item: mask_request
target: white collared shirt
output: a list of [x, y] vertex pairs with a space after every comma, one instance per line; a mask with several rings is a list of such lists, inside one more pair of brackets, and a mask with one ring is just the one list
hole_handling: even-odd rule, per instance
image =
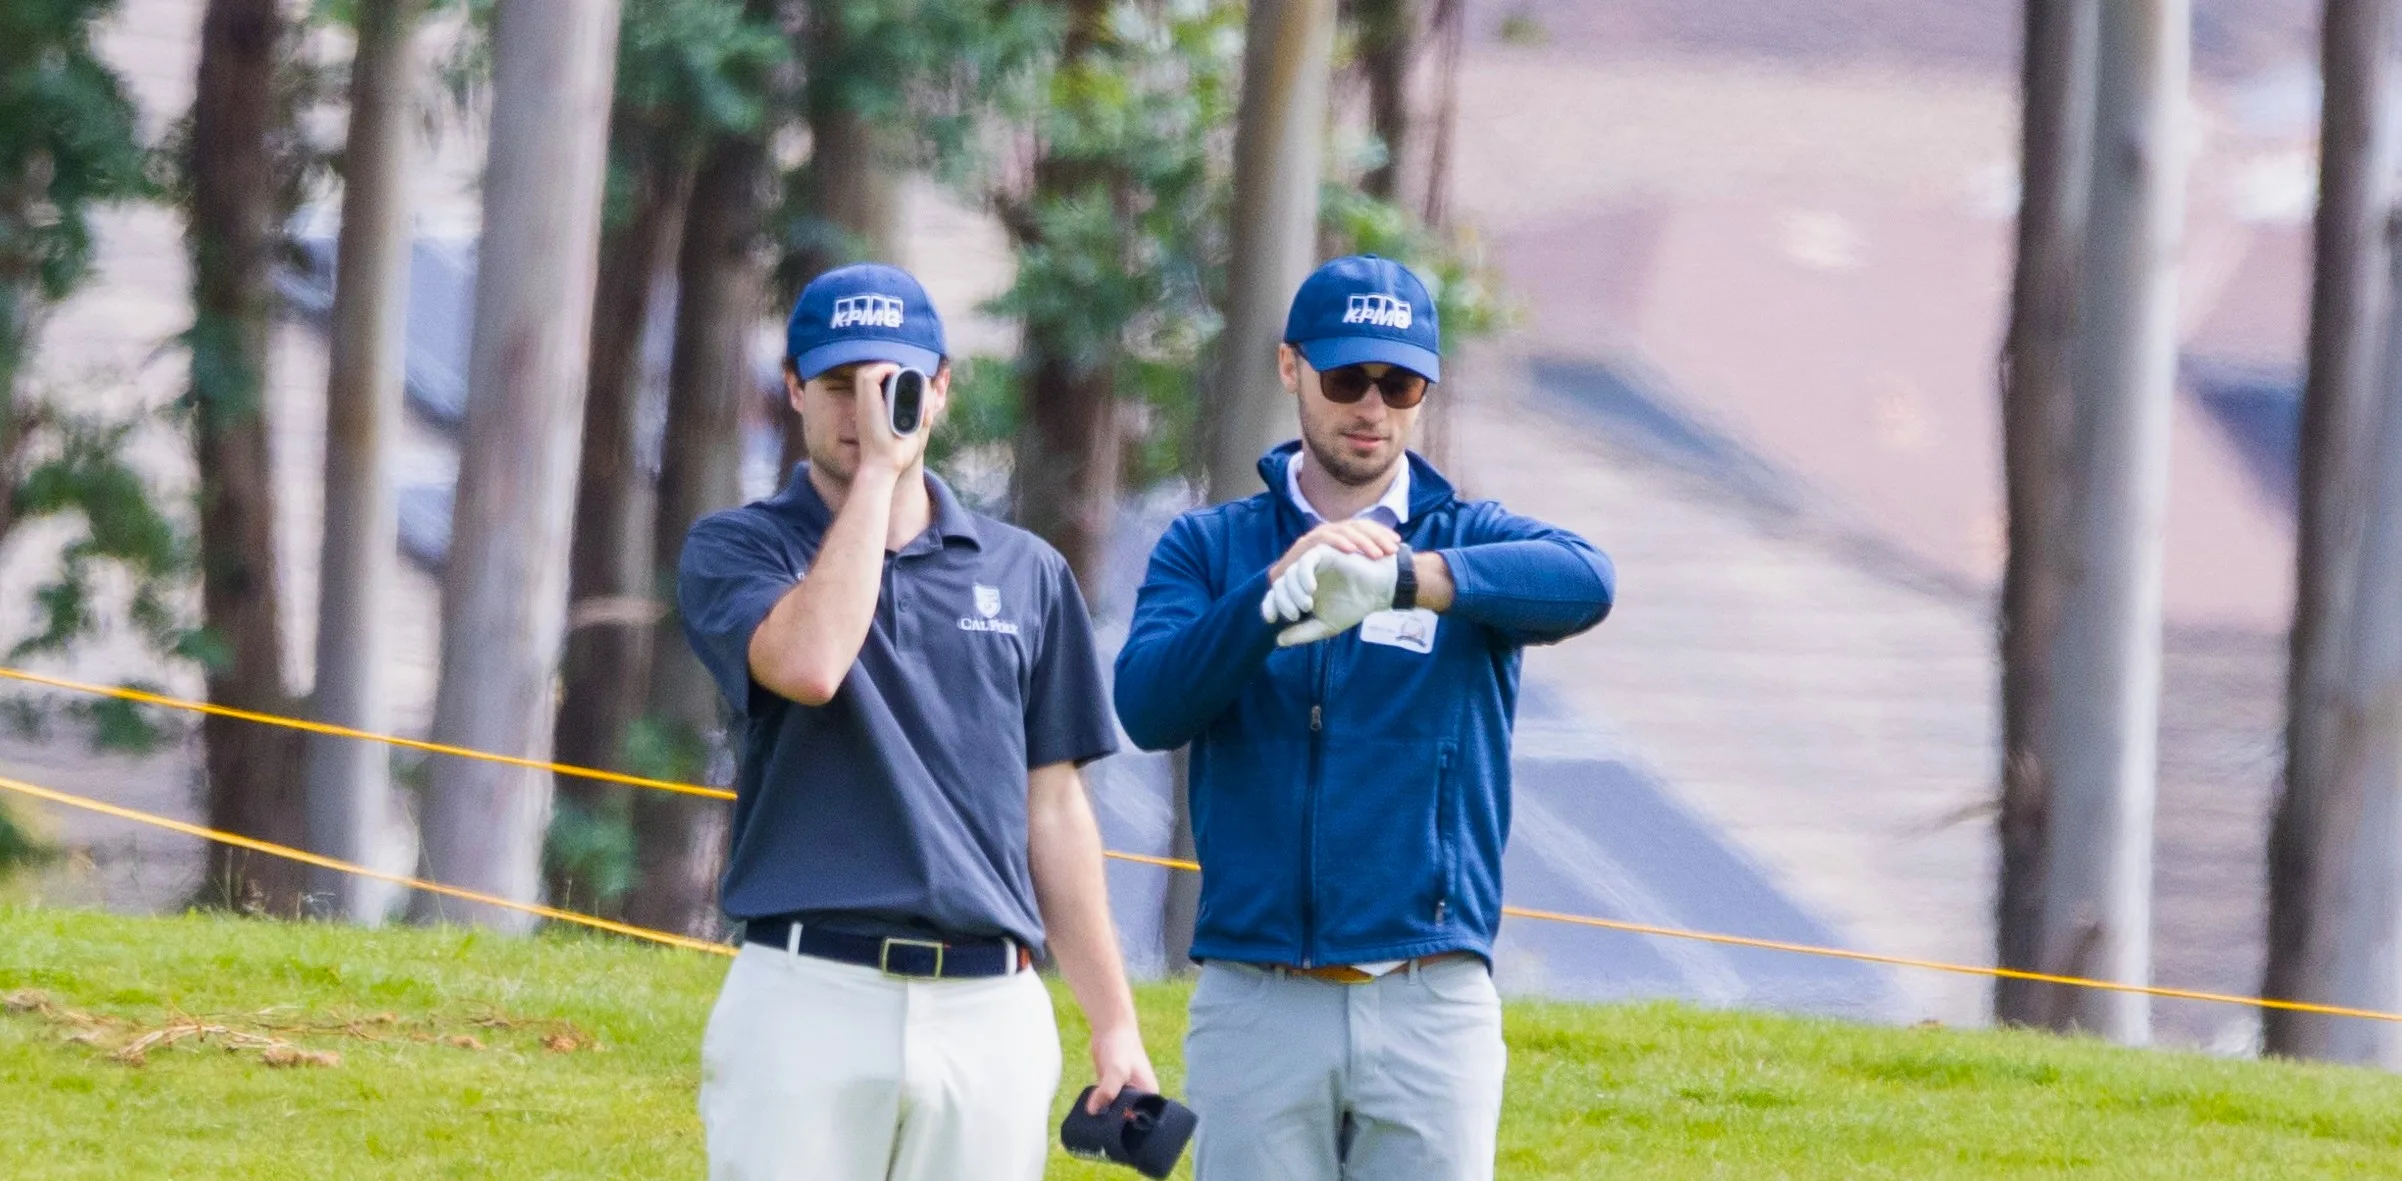
[[[1377, 502], [1355, 514], [1353, 519], [1375, 516], [1388, 526], [1397, 529], [1409, 520], [1410, 468], [1406, 455], [1397, 466], [1393, 479]], [[1296, 452], [1287, 469], [1287, 490], [1289, 498], [1311, 526], [1325, 524], [1324, 520], [1304, 495], [1299, 480], [1299, 474], [1306, 454], [1306, 450]]]

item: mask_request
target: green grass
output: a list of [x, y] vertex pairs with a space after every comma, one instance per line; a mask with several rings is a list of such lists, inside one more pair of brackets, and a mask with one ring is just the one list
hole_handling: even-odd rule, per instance
[[[216, 917], [144, 920], [77, 911], [0, 909], [0, 996], [41, 993], [49, 1007], [0, 1012], [0, 1178], [691, 1177], [703, 1170], [694, 1098], [700, 1030], [725, 964], [719, 958], [568, 935], [521, 941], [456, 931], [379, 931]], [[1603, 1006], [1513, 1003], [1507, 1019], [1512, 1060], [1499, 1175], [1505, 1178], [2402, 1177], [2402, 1080], [2371, 1072], [2129, 1051], [2035, 1035], [1876, 1028], [1655, 1005]], [[152, 1048], [140, 1066], [110, 1057], [128, 1039], [177, 1021], [215, 1022], [339, 1057], [338, 1066], [267, 1066], [268, 1051], [194, 1039]], [[1175, 1090], [1184, 991], [1173, 985], [1146, 988], [1140, 997], [1153, 1052]], [[1081, 1028], [1062, 996], [1070, 1090], [1081, 1085]], [[1133, 1174], [1060, 1159], [1052, 1177], [1128, 1179]]]

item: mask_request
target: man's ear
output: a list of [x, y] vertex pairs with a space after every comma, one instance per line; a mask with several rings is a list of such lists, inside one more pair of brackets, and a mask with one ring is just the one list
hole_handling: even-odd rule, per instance
[[952, 364], [946, 357], [928, 379], [928, 389], [929, 395], [926, 416], [928, 423], [938, 423], [947, 407], [952, 375]]
[[1278, 348], [1278, 370], [1282, 383], [1288, 391], [1298, 396], [1301, 391], [1300, 357], [1297, 349], [1289, 343], [1279, 343]]
[[782, 366], [789, 404], [796, 414], [802, 413], [804, 404], [804, 383], [798, 375], [796, 366], [792, 360], [786, 359]]

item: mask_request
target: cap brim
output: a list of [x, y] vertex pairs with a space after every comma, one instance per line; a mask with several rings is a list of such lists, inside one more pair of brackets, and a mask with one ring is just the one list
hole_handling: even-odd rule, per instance
[[1390, 364], [1422, 375], [1434, 383], [1441, 380], [1439, 355], [1429, 350], [1400, 341], [1376, 337], [1359, 336], [1327, 338], [1298, 344], [1298, 348], [1314, 369], [1325, 371], [1351, 365], [1374, 363]]
[[931, 373], [940, 367], [943, 359], [941, 355], [916, 345], [895, 341], [871, 339], [857, 339], [829, 343], [806, 351], [795, 359], [795, 369], [803, 381], [809, 380], [829, 370], [847, 365], [869, 362], [888, 362]]

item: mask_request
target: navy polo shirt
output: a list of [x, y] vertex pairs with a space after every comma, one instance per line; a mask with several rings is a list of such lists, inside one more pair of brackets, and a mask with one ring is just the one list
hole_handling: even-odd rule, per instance
[[738, 759], [730, 854], [722, 885], [722, 908], [735, 920], [785, 915], [869, 934], [1008, 935], [1034, 947], [1044, 944], [1028, 863], [1028, 770], [1057, 762], [1085, 762], [1115, 751], [1116, 731], [1083, 598], [1058, 551], [1026, 531], [968, 512], [940, 479], [927, 475], [933, 517], [929, 529], [886, 560], [876, 612], [860, 654], [831, 701], [804, 707], [758, 684], [749, 673], [752, 634], [777, 602], [805, 577], [833, 516], [801, 465], [788, 487], [772, 498], [708, 516], [689, 532], [679, 563], [678, 606], [688, 639], [730, 705]]

